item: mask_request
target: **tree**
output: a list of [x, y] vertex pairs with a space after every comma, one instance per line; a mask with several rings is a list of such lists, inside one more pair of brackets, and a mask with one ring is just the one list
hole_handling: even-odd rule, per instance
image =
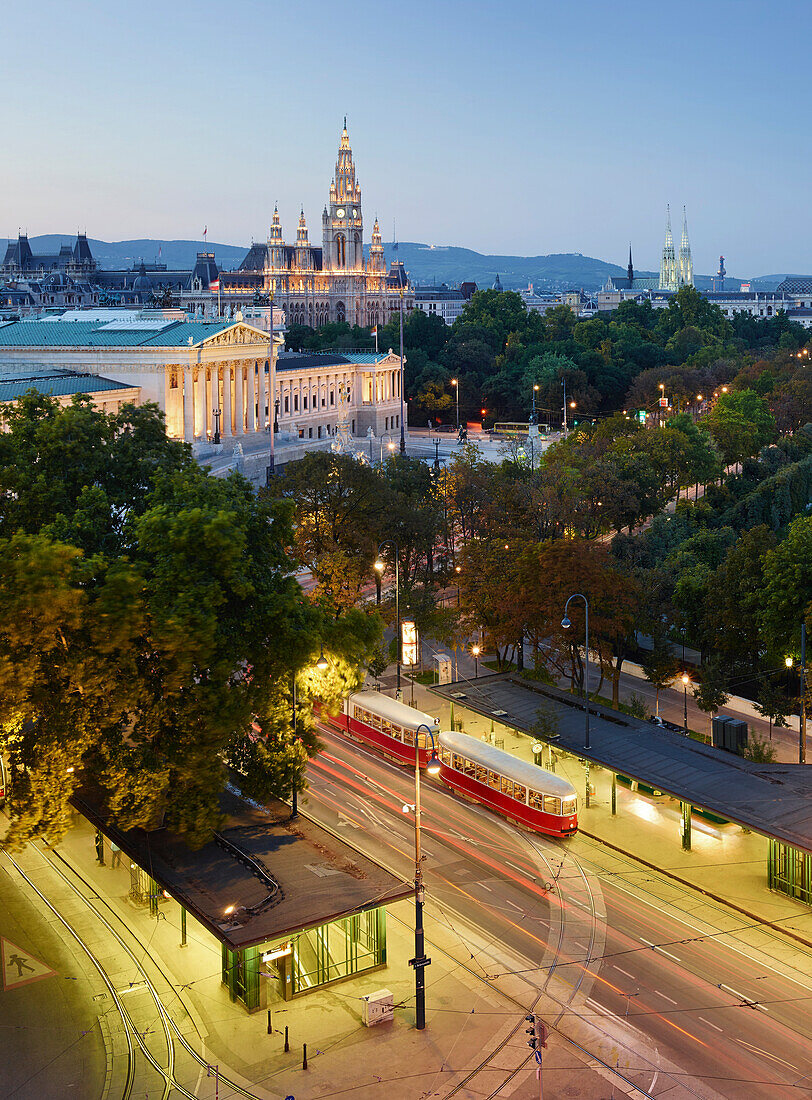
[[798, 653], [801, 621], [806, 620], [808, 636], [812, 636], [812, 516], [806, 515], [791, 522], [786, 538], [765, 555], [763, 567], [764, 585], [762, 592], [762, 618], [766, 639], [773, 651], [782, 655]]
[[745, 758], [757, 763], [774, 763], [777, 758], [777, 752], [776, 748], [760, 737], [754, 731], [750, 731], [748, 742], [744, 747], [743, 754]]
[[663, 637], [654, 638], [654, 644], [651, 650], [646, 650], [641, 660], [641, 666], [646, 677], [655, 689], [655, 716], [659, 716], [659, 692], [669, 686], [675, 678], [679, 669], [680, 665], [672, 650], [670, 643]]
[[[355, 610], [339, 616], [307, 600], [291, 573], [292, 508], [287, 501], [259, 499], [242, 477], [215, 478], [188, 460], [188, 447], [166, 440], [160, 416], [154, 409], [110, 417], [79, 402], [65, 410], [40, 397], [13, 411], [0, 445], [8, 467], [1, 471], [8, 487], [0, 505], [0, 743], [10, 764], [11, 846], [39, 835], [58, 841], [68, 821], [68, 799], [80, 782], [99, 791], [114, 821], [125, 828], [165, 823], [195, 844], [203, 843], [220, 821], [219, 797], [226, 780], [223, 759], [253, 753], [253, 789], [281, 795], [304, 782], [301, 756], [316, 749], [311, 711], [302, 709], [307, 734], [290, 730], [290, 698], [294, 674], [308, 684], [308, 694], [334, 705], [341, 692], [359, 682], [358, 669], [380, 637], [380, 621]], [[58, 454], [73, 429], [82, 440], [68, 468], [60, 469]], [[329, 670], [315, 678], [309, 672], [323, 644], [330, 656]], [[254, 737], [263, 740], [263, 753], [246, 745]], [[37, 470], [54, 472], [44, 480]]]
[[728, 701], [729, 695], [725, 689], [726, 680], [721, 664], [717, 658], [713, 658], [702, 664], [700, 675], [700, 682], [694, 686], [692, 693], [699, 709], [708, 714], [710, 719]]
[[756, 453], [775, 437], [775, 420], [766, 401], [750, 388], [721, 395], [711, 410], [703, 419], [703, 423], [717, 444], [725, 464], [740, 462], [745, 458]]
[[772, 741], [772, 735], [773, 725], [777, 728], [785, 728], [789, 725], [786, 720], [792, 708], [789, 700], [773, 679], [765, 676], [760, 687], [757, 701], [754, 705], [758, 713], [769, 719], [769, 740]]

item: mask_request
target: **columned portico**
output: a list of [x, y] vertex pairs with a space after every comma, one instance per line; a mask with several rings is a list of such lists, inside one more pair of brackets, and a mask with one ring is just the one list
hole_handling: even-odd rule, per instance
[[244, 366], [241, 362], [236, 365], [235, 376], [235, 434], [239, 436], [245, 433], [244, 377]]
[[183, 411], [184, 433], [184, 441], [191, 444], [194, 440], [194, 430], [195, 426], [194, 411], [194, 391], [193, 372], [191, 368], [187, 366], [183, 373]]
[[231, 368], [228, 364], [223, 366], [223, 413], [222, 436], [230, 438], [233, 436], [232, 425], [231, 373]]
[[255, 362], [249, 362], [247, 372], [247, 429], [249, 433], [254, 433], [257, 429], [257, 374]]

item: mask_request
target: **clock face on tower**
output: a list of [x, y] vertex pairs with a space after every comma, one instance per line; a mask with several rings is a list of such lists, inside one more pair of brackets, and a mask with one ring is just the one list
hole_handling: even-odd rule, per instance
[[343, 208], [339, 208], [336, 212], [338, 218], [344, 219], [346, 212]]
[[358, 217], [358, 213], [357, 209], [353, 208], [352, 214], [354, 218]]

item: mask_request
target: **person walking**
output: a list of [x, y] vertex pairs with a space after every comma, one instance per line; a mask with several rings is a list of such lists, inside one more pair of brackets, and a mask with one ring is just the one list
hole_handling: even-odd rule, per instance
[[95, 842], [97, 863], [101, 866], [105, 866], [104, 851], [104, 840], [103, 835], [100, 829], [96, 829], [96, 833]]
[[111, 850], [111, 867], [114, 869], [121, 865], [121, 849], [112, 841], [110, 846]]

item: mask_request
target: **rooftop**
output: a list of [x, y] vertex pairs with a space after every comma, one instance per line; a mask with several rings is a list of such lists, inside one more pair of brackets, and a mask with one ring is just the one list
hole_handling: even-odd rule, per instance
[[107, 822], [107, 812], [91, 790], [84, 789], [71, 800], [78, 811], [120, 847], [129, 858], [150, 873], [158, 885], [182, 905], [221, 942], [236, 950], [286, 937], [294, 932], [409, 897], [413, 888], [302, 814], [290, 822], [290, 809], [277, 801], [264, 808], [247, 802], [230, 786], [220, 801], [227, 820], [218, 837], [197, 851], [191, 851], [181, 838], [165, 829], [120, 831]]
[[53, 396], [70, 396], [74, 394], [87, 394], [105, 391], [138, 390], [122, 382], [87, 373], [70, 371], [39, 364], [23, 364], [18, 361], [4, 363], [0, 355], [0, 402], [8, 402], [17, 400], [30, 389], [35, 389], [41, 393]]
[[530, 733], [542, 705], [554, 703], [559, 722], [557, 745], [566, 751], [602, 765], [761, 834], [775, 838], [797, 848], [812, 852], [812, 769], [801, 765], [755, 763], [592, 703], [590, 726], [590, 752], [584, 751], [584, 712], [573, 697], [547, 685], [531, 685], [515, 676], [497, 674], [470, 684], [451, 684], [431, 689], [447, 699], [458, 699], [465, 707]]
[[156, 347], [187, 347], [199, 344], [215, 335], [240, 323], [232, 320], [201, 320], [187, 321], [168, 319], [153, 319], [143, 320], [135, 318], [131, 320], [30, 320], [14, 321], [0, 326], [0, 348], [37, 347], [117, 347], [125, 346]]

